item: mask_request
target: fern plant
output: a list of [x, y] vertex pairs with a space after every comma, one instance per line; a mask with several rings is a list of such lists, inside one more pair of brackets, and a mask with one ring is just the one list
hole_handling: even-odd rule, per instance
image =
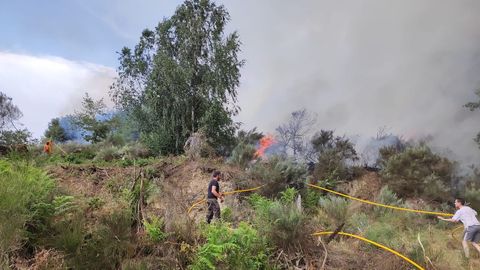
[[145, 230], [148, 236], [152, 241], [157, 242], [164, 240], [167, 236], [167, 234], [163, 231], [164, 225], [164, 220], [155, 216], [153, 217], [152, 217], [150, 222], [146, 220], [144, 220], [143, 224], [145, 228]]
[[219, 223], [207, 226], [205, 230], [206, 239], [206, 243], [200, 247], [195, 260], [189, 269], [194, 270], [211, 270], [219, 268], [222, 269], [242, 269], [248, 270], [253, 269], [266, 269], [268, 256], [265, 252], [267, 249], [263, 239], [254, 228], [242, 221], [236, 229], [232, 229], [223, 223]]

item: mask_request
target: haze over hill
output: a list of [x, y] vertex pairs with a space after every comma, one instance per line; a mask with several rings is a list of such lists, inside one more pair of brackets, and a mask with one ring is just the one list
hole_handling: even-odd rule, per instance
[[[442, 0], [385, 2], [380, 0], [364, 1], [263, 1], [222, 1], [231, 13], [232, 21], [228, 28], [238, 30], [242, 41], [243, 57], [247, 62], [242, 71], [242, 83], [239, 89], [241, 112], [236, 119], [249, 127], [257, 126], [263, 130], [273, 130], [294, 110], [304, 107], [318, 114], [320, 127], [334, 129], [343, 134], [372, 136], [380, 126], [388, 126], [393, 133], [411, 138], [433, 135], [434, 145], [441, 148], [450, 147], [455, 153], [455, 157], [469, 163], [474, 163], [480, 156], [472, 139], [477, 131], [476, 115], [461, 107], [474, 98], [473, 91], [480, 86], [480, 49], [478, 42], [480, 35], [480, 2], [471, 0], [454, 1]], [[51, 117], [72, 112], [75, 104], [79, 104], [83, 91], [97, 92], [97, 96], [105, 96], [115, 68], [116, 53], [99, 45], [99, 50], [93, 50], [92, 54], [108, 55], [96, 64], [79, 62], [85, 59], [96, 61], [82, 54], [81, 59], [69, 62], [60, 57], [72, 57], [60, 49], [57, 58], [40, 56], [34, 57], [16, 53], [1, 53], [0, 58], [0, 89], [12, 96], [24, 111], [25, 116], [22, 121], [33, 130], [36, 137], [41, 135]], [[124, 31], [112, 31], [117, 43], [108, 46], [118, 49], [134, 42], [143, 27], [154, 27], [158, 14], [150, 11], [143, 20], [133, 20], [146, 9], [133, 6], [119, 29], [118, 15], [126, 14], [124, 9], [115, 9], [103, 20], [97, 21], [98, 26], [109, 21], [108, 26]], [[60, 63], [64, 65], [64, 69], [50, 69], [48, 63]], [[32, 107], [33, 103], [43, 104], [42, 114]], [[87, 4], [77, 12], [91, 11], [93, 4]], [[23, 72], [24, 76], [11, 76], [9, 71]], [[141, 7], [153, 4], [147, 1]], [[167, 9], [176, 4], [169, 3]], [[35, 61], [43, 64], [35, 66]]]

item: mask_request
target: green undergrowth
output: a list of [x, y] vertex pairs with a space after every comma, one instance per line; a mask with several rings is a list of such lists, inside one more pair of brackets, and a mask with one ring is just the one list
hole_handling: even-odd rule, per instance
[[[0, 254], [7, 254], [19, 248], [28, 237], [28, 226], [34, 224], [37, 217], [37, 211], [41, 204], [46, 203], [52, 200], [52, 193], [55, 187], [54, 181], [47, 176], [43, 171], [30, 165], [25, 162], [17, 161], [13, 162], [6, 160], [0, 159]], [[0, 260], [7, 260], [3, 255]]]
[[252, 269], [270, 269], [268, 266], [268, 249], [265, 240], [254, 227], [242, 221], [237, 228], [231, 228], [227, 223], [219, 223], [212, 225], [208, 225], [203, 228], [203, 234], [206, 239], [205, 243], [198, 248], [197, 254], [193, 262], [188, 268], [192, 270], [201, 270], [228, 269], [231, 267], [247, 270]]

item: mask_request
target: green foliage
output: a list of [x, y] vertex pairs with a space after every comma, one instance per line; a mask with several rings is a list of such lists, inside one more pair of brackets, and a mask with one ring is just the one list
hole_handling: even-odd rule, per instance
[[256, 194], [249, 196], [249, 201], [255, 210], [255, 224], [261, 234], [267, 237], [268, 241], [279, 248], [286, 249], [294, 249], [309, 241], [305, 241], [306, 236], [304, 232], [306, 224], [306, 219], [304, 215], [296, 206], [293, 202], [285, 202], [291, 199], [293, 192], [288, 190], [283, 194], [287, 194], [282, 201], [275, 201], [269, 200], [262, 196]]
[[268, 236], [268, 240], [272, 242], [276, 246], [282, 249], [289, 250], [295, 249], [299, 246], [301, 246], [306, 242], [305, 239], [309, 237], [305, 233], [305, 229], [306, 221], [305, 217], [294, 204], [286, 204], [274, 203], [269, 210], [267, 219], [268, 223], [263, 225], [260, 230]]
[[86, 141], [93, 143], [97, 143], [105, 140], [112, 130], [117, 126], [118, 122], [116, 117], [111, 118], [107, 120], [98, 120], [101, 119], [107, 119], [106, 106], [104, 103], [103, 99], [96, 101], [92, 98], [86, 93], [83, 99], [82, 104], [82, 111], [76, 111], [73, 117], [73, 123], [80, 128], [84, 130], [83, 137]]
[[229, 160], [230, 163], [235, 164], [243, 168], [246, 168], [253, 159], [256, 151], [255, 147], [253, 145], [244, 143], [245, 142], [240, 142], [233, 150], [231, 156]]
[[121, 150], [122, 155], [130, 159], [132, 159], [147, 158], [151, 156], [149, 149], [145, 147], [145, 146], [138, 142], [134, 143], [130, 143], [124, 146]]
[[226, 224], [218, 223], [214, 225], [210, 225], [205, 228], [206, 243], [201, 246], [197, 252], [197, 256], [189, 269], [193, 270], [218, 269], [264, 269], [268, 264], [268, 256], [266, 252], [267, 247], [261, 236], [256, 230], [246, 223], [241, 222], [236, 229], [229, 228]]
[[392, 248], [396, 248], [396, 244], [393, 240], [394, 240], [396, 235], [398, 232], [394, 226], [393, 224], [383, 223], [374, 223], [369, 225], [366, 231], [365, 236], [366, 238], [376, 242], [388, 245]]
[[53, 224], [53, 233], [47, 238], [48, 244], [52, 246], [56, 249], [62, 251], [71, 256], [75, 256], [77, 253], [83, 242], [87, 232], [85, 225], [85, 219], [81, 213], [76, 213], [70, 217], [64, 218]]
[[13, 104], [12, 99], [9, 97], [4, 93], [0, 91], [0, 130], [2, 130], [12, 125], [13, 125], [14, 122], [22, 117], [22, 114], [20, 110], [17, 106]]
[[106, 144], [118, 147], [124, 146], [126, 143], [126, 141], [123, 135], [119, 133], [115, 132], [116, 133], [109, 133], [105, 139], [104, 141]]
[[395, 206], [399, 206], [403, 204], [403, 200], [398, 198], [396, 194], [391, 190], [390, 190], [388, 186], [383, 186], [378, 195], [378, 202], [382, 203], [383, 204]]
[[116, 159], [119, 159], [121, 156], [120, 150], [116, 147], [112, 146], [108, 146], [101, 148], [97, 153], [94, 160], [98, 160], [110, 162]]
[[17, 247], [25, 236], [26, 228], [26, 224], [32, 220], [35, 215], [35, 209], [38, 204], [48, 202], [48, 199], [54, 187], [54, 183], [44, 172], [25, 163], [20, 161], [11, 162], [4, 160], [0, 160], [0, 242], [0, 254], [6, 254]]
[[465, 194], [465, 198], [468, 203], [470, 203], [471, 208], [480, 209], [480, 189], [478, 188], [470, 188], [466, 190]]
[[333, 131], [329, 131], [321, 130], [320, 133], [317, 133], [312, 140], [313, 149], [317, 157], [317, 164], [315, 165], [314, 174], [315, 179], [320, 180], [329, 179], [333, 181], [345, 180], [351, 178], [352, 175], [347, 164], [348, 161], [354, 161], [358, 160], [357, 154], [353, 145], [347, 138], [339, 136], [334, 136]]
[[230, 163], [235, 164], [245, 169], [254, 158], [256, 150], [255, 145], [263, 136], [263, 133], [257, 132], [256, 127], [248, 131], [240, 130], [237, 135], [236, 140], [237, 144], [232, 151], [229, 161]]
[[[22, 129], [24, 130], [14, 130], [16, 131], [8, 130], [4, 130], [0, 131], [0, 145], [6, 146], [10, 147], [10, 150], [22, 150], [16, 148], [20, 146], [29, 144], [32, 140], [32, 134], [26, 129]], [[25, 148], [24, 151], [26, 150]]]
[[101, 198], [97, 197], [93, 197], [88, 200], [88, 204], [89, 208], [96, 210], [102, 207], [105, 203], [105, 201]]
[[60, 124], [59, 118], [53, 118], [48, 125], [48, 127], [44, 134], [45, 138], [50, 139], [57, 143], [61, 143], [67, 141], [67, 136], [64, 129], [63, 129]]
[[143, 223], [146, 232], [150, 240], [154, 241], [155, 242], [159, 242], [163, 240], [167, 237], [167, 234], [163, 231], [164, 227], [164, 220], [155, 216], [150, 219], [150, 221], [144, 220]]
[[319, 199], [319, 204], [323, 212], [327, 214], [331, 219], [335, 220], [336, 224], [338, 225], [347, 221], [348, 217], [348, 211], [349, 203], [347, 200], [337, 196], [329, 196], [323, 197]]
[[302, 196], [303, 199], [302, 204], [305, 209], [309, 211], [313, 211], [316, 210], [317, 206], [318, 206], [321, 195], [321, 193], [315, 190], [311, 189], [306, 189], [305, 192], [304, 196]]
[[225, 8], [206, 0], [188, 0], [179, 6], [172, 17], [163, 20], [154, 30], [144, 30], [135, 49], [123, 48], [120, 54], [119, 76], [111, 87], [113, 101], [133, 118], [142, 134], [142, 139], [153, 152], [161, 154], [180, 153], [188, 137], [202, 128], [206, 132], [213, 146], [220, 151], [228, 150], [236, 128], [231, 119], [238, 111], [236, 104], [240, 73], [239, 69], [244, 64], [238, 57], [240, 44], [237, 33], [225, 34], [225, 26], [231, 18]]
[[238, 124], [235, 124], [232, 119], [232, 113], [224, 109], [223, 103], [217, 101], [213, 101], [208, 107], [204, 115], [200, 120], [201, 129], [205, 134], [208, 139], [208, 143], [214, 148], [216, 153], [223, 155], [230, 154], [235, 143], [235, 133], [238, 127]]
[[363, 235], [365, 231], [369, 226], [370, 222], [371, 224], [370, 218], [366, 213], [362, 212], [355, 212], [347, 218], [347, 228], [351, 228], [351, 231], [355, 233], [356, 232], [357, 232], [362, 235]]
[[74, 208], [76, 207], [73, 196], [63, 195], [61, 196], [57, 196], [53, 199], [52, 203], [54, 210], [54, 215], [61, 215], [65, 213], [69, 212]]
[[392, 188], [392, 190], [402, 197], [423, 196], [435, 200], [443, 201], [450, 198], [450, 190], [451, 182], [454, 170], [454, 164], [446, 158], [441, 157], [433, 153], [425, 144], [420, 146], [407, 148], [405, 151], [392, 155], [385, 164], [385, 167], [381, 170], [381, 174], [386, 183]]
[[297, 195], [298, 195], [298, 191], [294, 188], [288, 188], [284, 191], [280, 192], [280, 201], [286, 204], [290, 203], [294, 203]]
[[133, 254], [134, 250], [132, 244], [131, 225], [132, 227], [132, 214], [129, 210], [124, 208], [123, 210], [118, 210], [112, 213], [106, 215], [100, 218], [99, 223], [91, 233], [88, 238], [85, 238], [82, 244], [78, 248], [70, 260], [69, 265], [75, 269], [118, 269], [123, 259]]
[[233, 212], [231, 208], [229, 207], [225, 207], [222, 209], [221, 216], [222, 220], [226, 222], [232, 222], [233, 220]]
[[259, 190], [262, 194], [270, 197], [275, 196], [281, 191], [284, 190], [288, 187], [299, 187], [303, 186], [304, 181], [307, 171], [305, 166], [296, 162], [291, 159], [287, 159], [280, 157], [273, 157], [265, 162], [258, 162], [248, 171], [251, 178], [261, 182], [262, 184], [266, 184], [266, 187]]
[[261, 216], [265, 216], [264, 213], [267, 213], [269, 208], [272, 206], [273, 203], [274, 202], [256, 193], [254, 193], [248, 197], [249, 202], [256, 211], [256, 214], [260, 214]]
[[[384, 186], [380, 191], [376, 200], [380, 203], [387, 205], [396, 206], [402, 206], [403, 204], [403, 200], [398, 198], [396, 194], [387, 186]], [[383, 215], [388, 211], [392, 211], [382, 207], [377, 207], [373, 209], [377, 215]]]

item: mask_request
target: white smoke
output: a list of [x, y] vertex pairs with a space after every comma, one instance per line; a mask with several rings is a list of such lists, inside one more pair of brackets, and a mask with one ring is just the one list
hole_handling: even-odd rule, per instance
[[4, 52], [0, 52], [0, 90], [10, 96], [23, 113], [20, 122], [33, 133], [34, 137], [38, 138], [42, 136], [52, 118], [73, 113], [75, 109], [80, 107], [83, 95], [87, 92], [96, 99], [103, 98], [109, 102], [108, 90], [115, 74], [114, 70], [104, 66], [81, 62], [76, 62], [57, 57], [24, 55]]
[[368, 137], [373, 136], [378, 128], [385, 125], [391, 128], [391, 132], [409, 139], [432, 135], [434, 147], [452, 149], [456, 158], [467, 163], [477, 163], [480, 157], [480, 151], [472, 139], [480, 129], [478, 125], [479, 114], [467, 111], [462, 105], [475, 98], [473, 92], [480, 84], [480, 0], [409, 0], [395, 1], [373, 0], [349, 0], [329, 1], [325, 0], [275, 1], [237, 1], [225, 0], [224, 4], [232, 16], [231, 29], [239, 32], [243, 45], [243, 57], [248, 61], [242, 72], [242, 84], [239, 90], [242, 111], [237, 119], [250, 127], [258, 126], [262, 130], [272, 131], [296, 109], [305, 108], [319, 115], [318, 129], [335, 129], [337, 134], [358, 134]]

